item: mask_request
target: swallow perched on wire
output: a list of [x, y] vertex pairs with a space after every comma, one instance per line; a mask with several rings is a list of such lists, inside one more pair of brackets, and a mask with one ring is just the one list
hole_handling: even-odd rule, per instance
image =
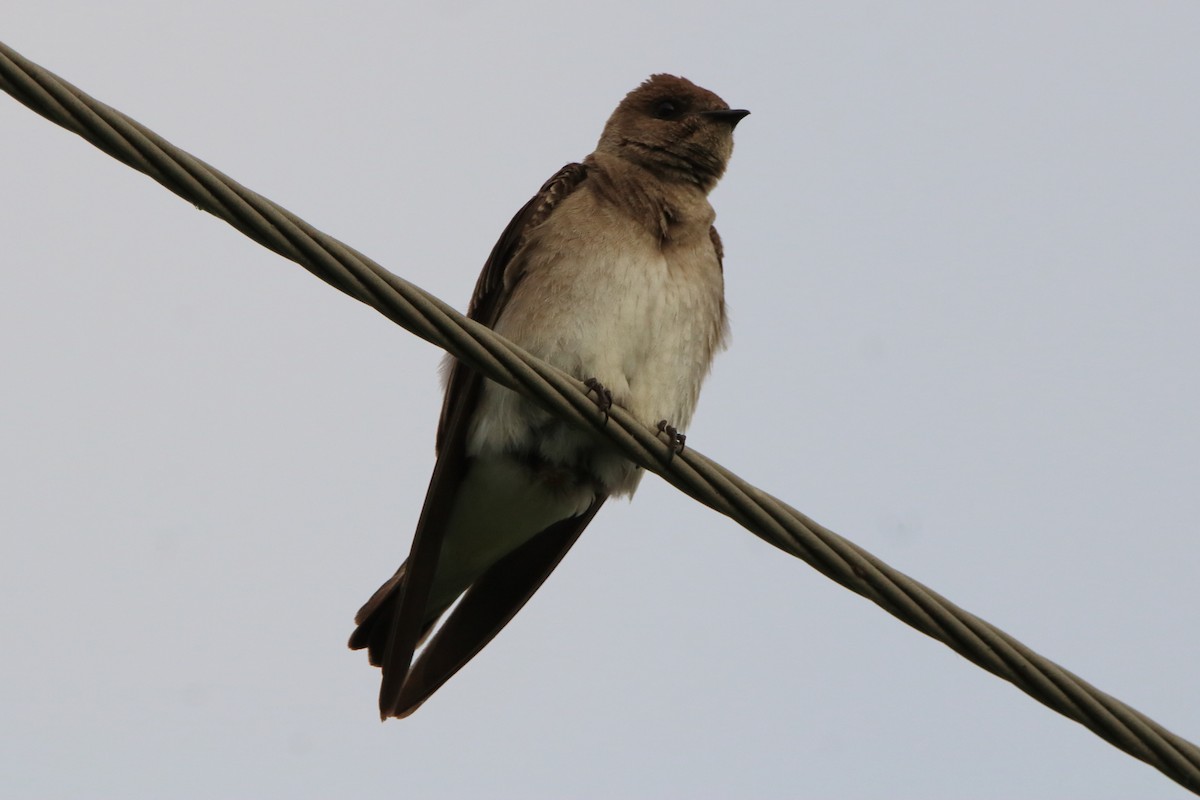
[[[732, 151], [734, 127], [750, 112], [731, 108], [718, 96], [681, 77], [654, 75], [625, 97], [607, 121], [595, 151], [581, 162], [562, 167], [512, 219], [493, 249], [476, 284], [467, 315], [589, 385], [603, 413], [614, 402], [648, 425], [672, 433], [690, 422], [702, 382], [726, 337], [721, 244], [707, 196], [724, 172]], [[382, 718], [408, 716], [496, 635], [542, 584], [609, 496], [631, 496], [642, 473], [598, 433], [562, 421], [527, 400], [448, 357], [446, 392], [436, 439], [438, 456], [408, 559], [359, 611], [349, 647], [368, 650], [369, 661], [383, 670], [379, 704]]]

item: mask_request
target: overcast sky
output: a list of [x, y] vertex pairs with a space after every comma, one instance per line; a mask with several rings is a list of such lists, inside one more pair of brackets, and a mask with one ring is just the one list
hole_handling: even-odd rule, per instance
[[[754, 113], [737, 128], [735, 158], [713, 199], [723, 240], [733, 339], [708, 381], [687, 442], [1182, 735], [1200, 740], [1200, 539], [1200, 370], [1197, 363], [1200, 232], [1200, 6], [1193, 2], [1068, 3], [602, 3], [172, 3], [39, 1], [6, 6], [0, 40], [461, 309], [491, 245], [516, 209], [562, 164], [586, 156], [619, 98], [652, 72], [678, 72]], [[11, 797], [800, 798], [1175, 798], [1187, 795], [1169, 780], [650, 476], [632, 503], [609, 503], [547, 585], [502, 635], [409, 720], [378, 723], [378, 672], [345, 647], [355, 610], [406, 555], [433, 460], [440, 352], [12, 101], [0, 96], [0, 363], [4, 400], [0, 424], [0, 775]]]

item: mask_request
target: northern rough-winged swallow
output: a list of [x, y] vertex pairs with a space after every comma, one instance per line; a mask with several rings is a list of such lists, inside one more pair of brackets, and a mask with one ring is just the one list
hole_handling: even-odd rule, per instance
[[[732, 151], [734, 127], [749, 111], [732, 109], [716, 95], [681, 77], [654, 75], [624, 98], [607, 122], [594, 154], [560, 169], [514, 217], [491, 252], [476, 285], [468, 315], [594, 388], [602, 411], [614, 402], [648, 425], [686, 427], [692, 416], [702, 382], [726, 334], [721, 247], [707, 195], [722, 175]], [[408, 559], [359, 611], [349, 647], [368, 650], [370, 663], [382, 667], [381, 717], [406, 717], [493, 638], [541, 585], [609, 496], [632, 495], [642, 474], [598, 433], [561, 421], [515, 393], [448, 358], [448, 381], [436, 440], [438, 456]]]

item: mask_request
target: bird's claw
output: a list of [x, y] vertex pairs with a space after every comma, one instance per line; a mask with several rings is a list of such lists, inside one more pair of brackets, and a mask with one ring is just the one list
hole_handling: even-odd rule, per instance
[[594, 376], [583, 381], [589, 395], [594, 391], [596, 395], [596, 404], [602, 416], [603, 420], [602, 424], [606, 425], [609, 418], [609, 411], [613, 404], [613, 397], [612, 392], [601, 384]]
[[677, 431], [675, 427], [671, 425], [664, 419], [659, 422], [657, 426], [658, 432], [667, 436], [670, 446], [669, 454], [667, 462], [669, 465], [676, 454], [680, 454], [685, 450], [686, 435]]

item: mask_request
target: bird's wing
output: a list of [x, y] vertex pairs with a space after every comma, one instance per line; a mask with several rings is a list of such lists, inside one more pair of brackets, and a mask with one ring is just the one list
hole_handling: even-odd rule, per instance
[[[413, 654], [430, 627], [428, 604], [448, 520], [467, 466], [466, 441], [482, 385], [482, 377], [468, 366], [455, 361], [449, 378], [437, 436], [438, 456], [408, 559], [391, 579], [378, 590], [356, 616], [357, 628], [349, 640], [351, 649], [367, 648], [370, 662], [383, 668], [380, 706], [381, 716], [406, 716], [496, 635], [537, 589], [581, 533], [604, 500], [601, 496], [581, 515], [556, 523], [498, 562], [469, 588], [442, 628], [414, 663]], [[467, 316], [492, 328], [520, 278], [520, 259], [514, 259], [526, 240], [529, 231], [546, 220], [558, 204], [585, 180], [588, 168], [581, 164], [569, 164], [543, 185], [540, 191], [515, 215], [495, 245], [479, 277]]]
[[[565, 166], [544, 184], [538, 193], [518, 211], [496, 242], [478, 278], [468, 308], [468, 317], [490, 328], [494, 327], [521, 275], [522, 264], [513, 258], [527, 240], [528, 232], [546, 220], [559, 203], [582, 184], [587, 174], [587, 167], [577, 162]], [[452, 430], [460, 430], [452, 421], [469, 418], [474, 409], [481, 380], [475, 371], [455, 360], [447, 385], [436, 441], [439, 454], [448, 446], [447, 438]]]
[[400, 717], [409, 715], [482, 649], [520, 610], [557, 566], [607, 498], [600, 495], [583, 514], [553, 524], [495, 564], [465, 592], [461, 600], [411, 668], [395, 700], [383, 714]]
[[715, 226], [710, 226], [709, 236], [717, 258], [719, 268], [723, 271], [723, 259], [724, 253], [723, 244]]

